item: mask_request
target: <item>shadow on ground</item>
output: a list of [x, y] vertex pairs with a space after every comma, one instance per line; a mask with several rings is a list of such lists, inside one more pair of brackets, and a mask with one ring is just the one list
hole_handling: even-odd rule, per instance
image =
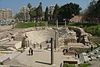
[[40, 61], [36, 61], [34, 62], [44, 64], [51, 65], [51, 63], [44, 62]]

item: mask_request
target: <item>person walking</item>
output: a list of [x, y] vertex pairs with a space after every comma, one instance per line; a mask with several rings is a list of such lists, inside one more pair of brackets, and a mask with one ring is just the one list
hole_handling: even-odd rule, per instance
[[62, 67], [62, 63], [61, 62], [60, 67]]
[[33, 49], [31, 48], [30, 47], [31, 55], [33, 55]]
[[31, 48], [29, 48], [29, 55], [31, 55]]
[[42, 45], [40, 43], [40, 49], [42, 49]]

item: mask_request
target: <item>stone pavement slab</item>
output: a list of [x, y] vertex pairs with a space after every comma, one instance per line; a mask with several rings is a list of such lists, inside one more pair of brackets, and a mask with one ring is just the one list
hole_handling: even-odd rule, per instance
[[27, 50], [19, 56], [14, 59], [16, 60], [20, 63], [26, 65], [28, 67], [60, 67], [60, 65], [63, 59], [62, 57], [62, 53], [60, 52], [54, 52], [54, 64], [52, 65], [50, 65], [50, 61], [51, 63], [50, 59], [51, 59], [50, 55], [50, 51], [43, 50], [39, 51], [41, 50], [34, 50], [34, 52], [33, 56], [29, 56], [28, 54], [28, 50]]

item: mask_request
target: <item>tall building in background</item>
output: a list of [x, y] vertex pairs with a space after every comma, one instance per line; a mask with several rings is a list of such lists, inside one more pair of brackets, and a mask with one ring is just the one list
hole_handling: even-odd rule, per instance
[[12, 19], [12, 10], [10, 9], [0, 9], [0, 18], [1, 20]]

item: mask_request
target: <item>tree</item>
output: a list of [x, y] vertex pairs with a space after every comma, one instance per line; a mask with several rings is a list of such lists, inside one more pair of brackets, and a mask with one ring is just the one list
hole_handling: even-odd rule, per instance
[[53, 15], [54, 22], [55, 21], [58, 19], [59, 7], [56, 3], [54, 10]]
[[23, 13], [20, 12], [15, 15], [15, 19], [17, 19], [21, 21], [24, 21], [24, 18]]
[[40, 3], [36, 10], [37, 19], [41, 19], [43, 15], [42, 7], [42, 3], [40, 1]]
[[32, 6], [29, 2], [27, 6], [30, 10], [32, 7]]
[[79, 15], [81, 9], [78, 4], [72, 3], [68, 3], [70, 4], [66, 4], [62, 6], [61, 7], [59, 10], [59, 15], [58, 13], [59, 17], [59, 21], [63, 21], [63, 19], [66, 19], [68, 22], [70, 18], [71, 19], [73, 16], [74, 15]]
[[33, 21], [36, 17], [36, 13], [35, 9], [37, 8], [31, 8], [30, 13], [30, 20]]
[[31, 16], [33, 9], [32, 11], [32, 6], [29, 2], [27, 6], [29, 9], [30, 20], [32, 21], [32, 14]]
[[83, 20], [85, 20], [91, 22], [96, 22], [100, 20], [99, 17], [100, 19], [100, 0], [97, 1], [93, 0], [94, 1], [90, 2], [90, 4], [88, 8], [84, 14], [83, 16]]
[[48, 7], [46, 7], [45, 14], [45, 21], [48, 21], [49, 14], [48, 13]]

